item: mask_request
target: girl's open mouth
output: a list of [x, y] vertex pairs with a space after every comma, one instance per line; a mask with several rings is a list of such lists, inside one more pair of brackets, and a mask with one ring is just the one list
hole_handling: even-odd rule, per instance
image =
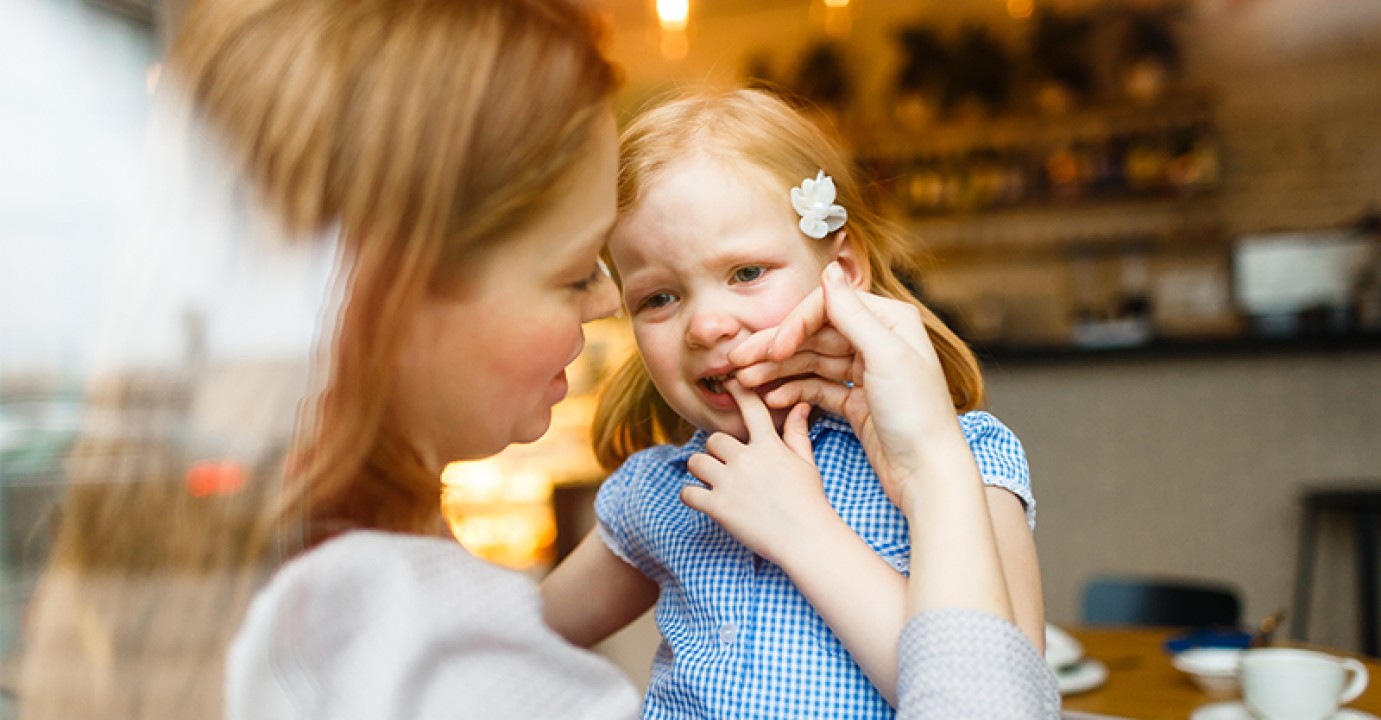
[[[730, 373], [701, 378], [696, 382], [704, 391], [711, 395], [717, 396], [729, 394], [724, 384], [728, 379], [734, 377], [734, 373]], [[753, 391], [761, 397], [792, 381], [812, 377], [806, 374], [785, 377], [770, 381], [753, 389]]]
[[724, 382], [733, 376], [733, 372], [727, 374], [712, 376], [701, 378], [697, 381], [700, 386], [712, 394], [727, 394], [727, 390], [724, 386]]

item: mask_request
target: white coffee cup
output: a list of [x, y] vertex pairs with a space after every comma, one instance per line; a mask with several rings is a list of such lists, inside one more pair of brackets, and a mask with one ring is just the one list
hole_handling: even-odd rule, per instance
[[1334, 715], [1341, 705], [1356, 699], [1367, 686], [1369, 678], [1366, 668], [1358, 661], [1307, 650], [1280, 648], [1249, 650], [1243, 654], [1239, 671], [1244, 703], [1254, 716], [1268, 720], [1326, 720]]

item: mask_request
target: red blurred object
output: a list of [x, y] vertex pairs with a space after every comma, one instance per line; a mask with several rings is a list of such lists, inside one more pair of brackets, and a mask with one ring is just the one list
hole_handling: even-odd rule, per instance
[[216, 494], [224, 495], [233, 494], [242, 488], [245, 478], [244, 468], [238, 463], [231, 461], [204, 461], [193, 464], [188, 470], [186, 480], [187, 489], [190, 494], [197, 497], [204, 497]]

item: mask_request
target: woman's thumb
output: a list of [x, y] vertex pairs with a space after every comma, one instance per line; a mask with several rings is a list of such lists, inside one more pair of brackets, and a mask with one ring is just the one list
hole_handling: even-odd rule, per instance
[[886, 329], [863, 303], [849, 284], [844, 272], [837, 262], [831, 262], [825, 267], [823, 285], [825, 310], [830, 323], [837, 329], [861, 352], [865, 352], [868, 342]]

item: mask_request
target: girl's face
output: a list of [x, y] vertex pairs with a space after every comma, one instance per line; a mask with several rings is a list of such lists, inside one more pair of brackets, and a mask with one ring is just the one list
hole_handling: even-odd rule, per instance
[[[622, 280], [623, 300], [631, 318], [637, 344], [654, 385], [676, 412], [700, 429], [725, 432], [746, 441], [747, 432], [734, 400], [721, 383], [735, 370], [726, 357], [737, 344], [756, 331], [775, 326], [818, 284], [822, 267], [835, 258], [856, 283], [866, 281], [866, 265], [859, 265], [844, 232], [824, 241], [807, 238], [798, 229], [799, 219], [789, 201], [789, 187], [781, 187], [768, 173], [754, 166], [694, 155], [667, 165], [650, 181], [640, 202], [619, 221], [610, 237], [609, 250]], [[773, 413], [780, 431], [786, 410]]]
[[598, 267], [597, 257], [616, 216], [616, 131], [612, 113], [606, 112], [576, 166], [561, 180], [554, 203], [509, 236], [478, 252], [448, 293], [429, 293], [412, 319], [396, 365], [396, 381], [390, 409], [429, 467], [438, 472], [448, 461], [488, 457], [514, 442], [532, 442], [549, 428], [552, 406], [567, 395], [566, 368], [584, 348], [582, 323], [611, 314], [619, 307], [615, 286]]

